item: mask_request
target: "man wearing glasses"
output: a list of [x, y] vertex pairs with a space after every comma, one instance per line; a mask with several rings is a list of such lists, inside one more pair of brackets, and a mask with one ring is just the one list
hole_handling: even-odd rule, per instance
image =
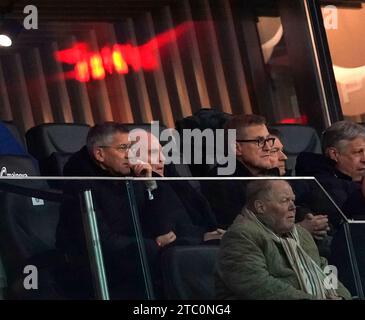
[[[270, 135], [266, 125], [266, 121], [263, 116], [253, 115], [237, 115], [232, 117], [225, 125], [225, 130], [236, 130], [236, 140], [227, 147], [235, 149], [236, 159], [236, 169], [232, 176], [237, 177], [277, 176], [279, 176], [279, 168], [273, 168], [270, 159], [270, 149], [274, 146], [275, 138]], [[245, 182], [234, 180], [226, 181], [210, 181], [203, 184], [203, 190], [209, 200], [216, 215], [219, 227], [226, 228], [232, 223], [234, 219], [240, 212], [245, 203]], [[211, 172], [211, 176], [218, 176], [218, 171], [215, 167]]]
[[[56, 246], [61, 250], [66, 253], [69, 261], [69, 270], [63, 274], [62, 283], [71, 285], [68, 289], [74, 292], [80, 291], [79, 296], [75, 294], [76, 298], [87, 298], [92, 291], [90, 285], [90, 276], [78, 195], [81, 191], [90, 189], [92, 193], [107, 277], [113, 298], [115, 287], [122, 288], [118, 293], [118, 298], [144, 298], [144, 288], [142, 271], [139, 259], [137, 244], [130, 208], [130, 201], [125, 182], [121, 180], [103, 180], [90, 178], [86, 180], [68, 181], [64, 187], [64, 193], [71, 196], [72, 200], [66, 201], [62, 204], [57, 232]], [[105, 123], [91, 128], [88, 134], [86, 145], [69, 159], [64, 168], [64, 175], [69, 176], [98, 177], [116, 177], [135, 176], [152, 177], [152, 168], [148, 163], [129, 164], [128, 152], [131, 146], [128, 135], [128, 131], [122, 125], [115, 123]], [[172, 210], [170, 204], [165, 201], [160, 201], [160, 197], [166, 198], [164, 186], [159, 186], [153, 193], [153, 198], [149, 197], [151, 192], [143, 181], [133, 182], [135, 199], [142, 227], [148, 259], [154, 276], [153, 266], [157, 266], [158, 253], [160, 249], [159, 243], [166, 245], [174, 241], [176, 237], [166, 226], [166, 233], [159, 224], [165, 223], [160, 219]], [[162, 234], [154, 234], [157, 229]]]
[[[269, 133], [264, 117], [257, 115], [238, 115], [233, 117], [226, 123], [225, 130], [236, 130], [236, 141], [228, 147], [235, 148], [236, 158], [236, 169], [232, 177], [250, 177], [279, 176], [285, 173], [284, 168], [277, 167], [273, 167], [272, 160], [272, 153], [275, 149], [276, 137]], [[225, 229], [231, 224], [246, 203], [245, 195], [246, 191], [246, 181], [233, 180], [229, 181], [211, 181], [204, 184], [204, 190], [215, 213], [217, 218], [218, 226]], [[317, 240], [321, 239], [327, 235], [328, 225], [328, 220], [326, 215], [313, 215], [309, 209], [303, 207], [300, 219], [302, 226], [308, 230]], [[216, 168], [212, 175], [218, 176]], [[280, 167], [280, 163], [276, 160], [275, 164]]]

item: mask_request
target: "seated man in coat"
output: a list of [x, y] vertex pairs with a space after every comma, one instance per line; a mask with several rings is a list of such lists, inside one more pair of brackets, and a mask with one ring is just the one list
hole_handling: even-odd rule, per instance
[[[365, 174], [365, 128], [361, 125], [354, 122], [345, 120], [337, 122], [327, 128], [323, 134], [322, 143], [323, 154], [303, 153], [297, 157], [296, 171], [298, 175], [306, 175], [315, 176], [332, 198], [338, 206], [348, 218], [364, 220], [365, 214], [365, 179], [363, 178]], [[329, 219], [335, 232], [333, 238], [331, 252], [332, 250], [331, 262], [336, 264], [339, 269], [339, 277], [355, 296], [357, 295], [356, 288], [353, 277], [353, 271], [348, 254], [347, 236], [341, 225], [342, 218], [338, 211], [332, 205], [325, 211], [329, 213]], [[363, 244], [365, 240], [365, 226], [360, 224], [355, 226], [350, 227], [352, 239], [359, 268], [362, 284], [365, 285], [365, 253], [363, 248]], [[319, 195], [312, 194], [313, 201], [325, 203], [322, 199], [317, 199]]]
[[[270, 134], [266, 124], [265, 118], [259, 115], [252, 114], [248, 115], [236, 115], [226, 122], [225, 126], [225, 130], [236, 130], [236, 141], [232, 141], [228, 147], [233, 149], [236, 156], [236, 169], [232, 176], [237, 177], [277, 176], [285, 174], [285, 167], [286, 155], [282, 152], [283, 146], [277, 136]], [[245, 203], [245, 197], [246, 181], [232, 180], [221, 181], [205, 181], [203, 185], [203, 190], [212, 207], [217, 219], [218, 226], [225, 229], [232, 223], [234, 219], [240, 212]], [[322, 215], [314, 215], [305, 208], [297, 221], [301, 222], [303, 227], [307, 228], [316, 237], [320, 232], [324, 237], [327, 233], [327, 218]], [[212, 176], [217, 176], [217, 167], [211, 172]], [[276, 156], [275, 162], [272, 156]], [[276, 135], [280, 134], [276, 131]]]
[[[323, 246], [322, 245], [321, 241], [326, 238], [327, 234], [329, 230], [328, 220], [328, 216], [323, 214], [314, 214], [311, 210], [307, 208], [308, 204], [306, 204], [306, 207], [301, 206], [297, 208], [297, 215], [296, 220], [300, 221], [299, 224], [310, 232], [316, 241], [317, 241], [317, 245]], [[273, 128], [269, 128], [270, 135], [275, 138], [274, 144], [270, 151], [270, 158], [271, 164], [273, 168], [278, 168], [280, 172], [280, 176], [284, 176], [288, 175], [286, 169], [286, 160], [288, 159], [284, 151], [284, 147], [282, 141], [281, 143], [282, 138], [281, 134], [279, 130]], [[293, 187], [297, 193], [301, 189], [303, 185], [302, 181], [293, 181]]]
[[274, 143], [271, 149], [270, 150], [270, 156], [269, 156], [272, 169], [273, 168], [278, 168], [279, 170], [279, 174], [280, 176], [284, 176], [288, 175], [286, 168], [286, 162], [288, 158], [284, 152], [284, 147], [282, 142], [281, 141], [281, 134], [279, 130], [272, 128], [268, 128], [271, 137], [275, 138]]
[[249, 183], [247, 187], [247, 204], [223, 237], [218, 258], [216, 285], [217, 299], [333, 299], [352, 298], [342, 283], [326, 281], [324, 270], [326, 263], [325, 259], [320, 257], [312, 236], [303, 228], [295, 224], [296, 207], [294, 203], [295, 196], [289, 184], [282, 180], [262, 180]]
[[[213, 243], [209, 240], [220, 240], [225, 230], [217, 228], [217, 224], [213, 213], [207, 200], [202, 193], [197, 190], [186, 180], [168, 180], [166, 181], [159, 181], [157, 185], [165, 184], [171, 187], [171, 192], [177, 196], [182, 205], [182, 210], [178, 211], [165, 218], [170, 221], [173, 231], [177, 238], [176, 244], [192, 244]], [[138, 141], [134, 144], [131, 149], [136, 155], [140, 161], [150, 164], [152, 168], [154, 176], [161, 177], [178, 177], [174, 164], [165, 165], [165, 157], [163, 153], [163, 149], [158, 139], [151, 133], [141, 129], [134, 129], [131, 133]]]
[[[323, 134], [322, 143], [323, 155], [305, 152], [300, 154], [297, 159], [296, 166], [296, 173], [300, 176], [312, 176], [316, 177], [333, 199], [348, 217], [365, 214], [364, 179], [365, 171], [365, 128], [361, 125], [347, 120], [337, 122], [325, 130]], [[336, 228], [341, 218], [337, 212], [329, 216], [331, 222]]]
[[[274, 144], [275, 138], [271, 137], [266, 126], [266, 121], [263, 116], [253, 115], [236, 115], [226, 122], [224, 129], [226, 130], [226, 136], [228, 136], [228, 130], [235, 130], [236, 134], [236, 140], [231, 142], [227, 147], [234, 151], [236, 158], [235, 172], [230, 176], [235, 177], [248, 177], [265, 176], [270, 175], [275, 176], [279, 176], [279, 169], [275, 168], [271, 169], [270, 154], [270, 150]], [[217, 177], [217, 181], [205, 181], [202, 183], [203, 191], [209, 201], [216, 216], [219, 227], [226, 229], [233, 221], [238, 214], [245, 203], [245, 191], [246, 181], [232, 180], [219, 181], [218, 167], [211, 169], [210, 176]]]
[[[86, 146], [72, 156], [64, 167], [64, 175], [70, 176], [96, 177], [100, 179], [68, 180], [64, 187], [64, 193], [71, 196], [71, 200], [66, 201], [62, 204], [57, 232], [57, 238], [56, 245], [61, 251], [66, 253], [70, 264], [70, 280], [83, 280], [84, 284], [90, 283], [90, 276], [88, 270], [88, 262], [85, 239], [78, 196], [83, 190], [91, 189], [106, 269], [106, 274], [112, 293], [115, 287], [123, 286], [122, 295], [118, 298], [144, 298], [144, 287], [134, 222], [131, 215], [130, 195], [124, 180], [102, 180], [101, 177], [109, 178], [131, 176], [152, 176], [152, 168], [148, 163], [130, 164], [128, 157], [128, 152], [131, 146], [129, 139], [128, 131], [122, 125], [115, 123], [105, 123], [91, 128], [87, 137]], [[180, 209], [181, 205], [176, 197], [170, 191], [167, 185], [161, 185], [156, 189], [152, 191], [153, 197], [149, 197], [151, 192], [143, 180], [132, 183], [137, 207], [142, 228], [149, 264], [152, 269], [158, 266], [157, 261], [160, 248], [165, 246], [175, 241], [176, 237], [165, 217]], [[82, 285], [72, 289], [77, 290]]]

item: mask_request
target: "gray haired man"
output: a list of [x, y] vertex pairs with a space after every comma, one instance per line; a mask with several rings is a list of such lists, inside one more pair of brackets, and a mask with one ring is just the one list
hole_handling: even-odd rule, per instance
[[[303, 153], [298, 156], [296, 166], [296, 173], [300, 176], [315, 176], [327, 191], [340, 208], [350, 217], [357, 214], [365, 215], [365, 182], [363, 178], [365, 174], [365, 129], [362, 125], [349, 121], [344, 121], [336, 122], [323, 133], [322, 142], [323, 155], [310, 153]], [[333, 223], [338, 223], [338, 213], [337, 216], [329, 216]]]

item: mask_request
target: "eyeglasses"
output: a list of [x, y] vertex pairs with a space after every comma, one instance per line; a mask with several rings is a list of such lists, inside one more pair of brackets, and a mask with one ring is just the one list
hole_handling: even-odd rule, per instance
[[247, 143], [252, 142], [256, 142], [258, 147], [261, 148], [263, 148], [265, 146], [266, 142], [267, 144], [270, 148], [273, 147], [275, 140], [275, 138], [273, 137], [266, 138], [262, 137], [257, 138], [259, 139], [241, 140], [235, 140], [238, 142], [243, 142]]
[[122, 151], [126, 151], [130, 149], [132, 145], [133, 144], [121, 144], [118, 146], [110, 146], [102, 145], [97, 147], [104, 148], [111, 148]]

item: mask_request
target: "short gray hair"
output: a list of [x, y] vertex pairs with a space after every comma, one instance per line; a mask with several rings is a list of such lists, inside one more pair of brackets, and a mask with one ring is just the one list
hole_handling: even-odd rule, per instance
[[246, 201], [247, 205], [252, 207], [253, 203], [257, 200], [266, 199], [271, 199], [274, 188], [273, 190], [273, 185], [274, 181], [279, 181], [277, 180], [256, 180], [248, 183], [246, 189]]
[[89, 130], [86, 141], [86, 144], [89, 154], [92, 154], [92, 151], [95, 146], [105, 145], [109, 145], [112, 141], [113, 137], [116, 133], [128, 133], [128, 131], [124, 125], [118, 123], [112, 122], [104, 122], [106, 123], [96, 125]]
[[347, 144], [347, 142], [351, 141], [359, 137], [365, 138], [365, 128], [361, 125], [357, 123], [348, 120], [344, 120], [335, 123], [328, 128], [323, 132], [322, 139], [322, 148], [324, 153], [328, 148], [333, 147], [340, 150]]
[[235, 115], [233, 116], [225, 123], [224, 128], [226, 132], [230, 129], [233, 129], [242, 133], [240, 134], [245, 134], [246, 130], [246, 128], [253, 126], [262, 125], [266, 125], [266, 120], [263, 116], [254, 114], [238, 114], [240, 115]]

